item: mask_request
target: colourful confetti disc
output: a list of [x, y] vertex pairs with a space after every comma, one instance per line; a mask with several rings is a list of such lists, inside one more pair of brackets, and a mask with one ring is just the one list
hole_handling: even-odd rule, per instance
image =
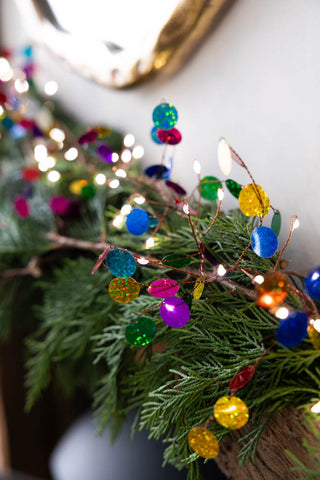
[[295, 311], [290, 313], [288, 317], [280, 322], [278, 327], [276, 336], [279, 343], [288, 348], [293, 348], [300, 344], [307, 335], [308, 323], [308, 316], [303, 312], [299, 311]]
[[201, 197], [207, 200], [213, 201], [218, 199], [218, 189], [221, 188], [222, 190], [222, 185], [218, 179], [216, 177], [212, 176], [207, 176], [203, 178], [202, 177], [201, 182], [199, 187], [200, 189], [200, 193]]
[[126, 222], [126, 226], [129, 233], [135, 236], [139, 236], [145, 234], [149, 227], [149, 216], [147, 212], [140, 208], [136, 208], [131, 211], [127, 217]]
[[136, 269], [136, 261], [132, 254], [126, 250], [120, 249], [112, 249], [108, 254], [105, 262], [111, 273], [113, 276], [121, 278], [126, 278], [131, 277], [135, 273]]
[[255, 253], [259, 256], [264, 258], [268, 258], [274, 255], [278, 248], [278, 239], [276, 235], [273, 230], [268, 227], [260, 226], [253, 230], [251, 237], [251, 242], [252, 242], [251, 246]]
[[75, 195], [81, 195], [81, 194], [83, 187], [87, 185], [89, 183], [85, 180], [77, 180], [70, 183], [69, 188], [70, 192], [74, 194]]
[[277, 210], [276, 210], [273, 215], [271, 224], [271, 228], [275, 233], [278, 237], [279, 236], [281, 228], [281, 215], [279, 211]]
[[14, 200], [14, 208], [19, 217], [23, 218], [27, 218], [30, 214], [30, 210], [29, 205], [27, 201], [24, 197], [20, 196]]
[[242, 186], [235, 181], [231, 179], [227, 179], [225, 183], [227, 188], [232, 195], [236, 198], [238, 199], [241, 191], [242, 190]]
[[81, 192], [81, 196], [86, 199], [90, 199], [94, 198], [95, 194], [95, 189], [93, 185], [86, 185], [82, 187]]
[[218, 423], [227, 428], [234, 430], [238, 429], [244, 426], [247, 422], [249, 418], [249, 414], [247, 405], [239, 398], [234, 396], [224, 396], [217, 401], [214, 407], [214, 416]]
[[178, 254], [171, 254], [164, 257], [163, 256], [162, 263], [165, 265], [170, 266], [176, 268], [183, 268], [191, 264], [191, 258], [189, 257], [185, 257], [185, 255], [176, 253]]
[[78, 139], [78, 143], [81, 145], [85, 145], [96, 141], [98, 137], [98, 133], [96, 129], [90, 129], [79, 137]]
[[260, 216], [264, 217], [268, 214], [270, 207], [270, 202], [268, 196], [261, 186], [252, 183], [247, 185], [243, 187], [239, 195], [239, 205], [240, 209], [244, 215], [249, 216]]
[[165, 184], [166, 182], [167, 187], [173, 190], [179, 195], [186, 195], [186, 193], [187, 193], [185, 189], [176, 183], [169, 180], [166, 180]]
[[159, 223], [159, 219], [155, 216], [152, 214], [148, 212], [147, 211], [149, 218], [149, 227], [151, 228], [155, 228]]
[[178, 118], [178, 113], [175, 107], [170, 103], [161, 103], [153, 110], [152, 117], [154, 124], [156, 127], [164, 130], [168, 130], [172, 128], [177, 122]]
[[318, 266], [310, 272], [307, 276], [305, 280], [305, 289], [307, 293], [312, 299], [316, 300], [320, 300], [320, 266]]
[[216, 437], [212, 432], [205, 428], [201, 427], [196, 427], [189, 431], [188, 437], [188, 441], [190, 446], [200, 457], [208, 459], [213, 459], [218, 455], [219, 451], [219, 444]]
[[150, 343], [154, 338], [156, 334], [156, 326], [153, 320], [148, 317], [143, 316], [137, 318], [133, 320], [133, 322], [127, 325], [125, 332], [126, 341], [130, 344], [136, 346], [144, 346]]
[[193, 291], [193, 297], [195, 300], [199, 300], [201, 297], [204, 289], [205, 283], [200, 278], [196, 280], [195, 285]]
[[187, 324], [190, 318], [190, 309], [185, 301], [178, 297], [169, 297], [164, 300], [160, 308], [160, 315], [162, 319], [165, 323], [171, 327], [176, 328], [180, 328]]
[[104, 143], [102, 143], [98, 145], [97, 149], [97, 153], [101, 161], [105, 163], [113, 163], [112, 159], [113, 151], [108, 144]]
[[130, 303], [138, 297], [140, 291], [140, 287], [138, 283], [132, 278], [114, 278], [110, 283], [108, 289], [109, 293], [113, 300], [117, 301], [119, 303]]
[[308, 328], [308, 335], [310, 340], [312, 344], [315, 349], [320, 349], [320, 321], [319, 319], [315, 320], [311, 319]]
[[250, 381], [253, 376], [255, 372], [255, 367], [253, 366], [249, 366], [236, 374], [230, 382], [228, 387], [230, 391], [234, 392], [242, 388]]
[[33, 167], [24, 167], [21, 172], [22, 179], [28, 182], [34, 182], [38, 180], [41, 176], [41, 173], [37, 168]]
[[169, 170], [166, 166], [158, 164], [160, 165], [153, 165], [145, 169], [144, 173], [149, 177], [151, 178], [155, 177], [157, 179], [168, 179], [170, 174]]
[[169, 130], [164, 130], [158, 129], [157, 133], [158, 137], [162, 143], [170, 145], [176, 145], [180, 143], [182, 139], [182, 137], [181, 133], [178, 129], [174, 128], [173, 128]]
[[51, 209], [55, 214], [64, 216], [66, 214], [70, 204], [70, 200], [66, 197], [59, 195], [55, 196], [53, 196], [49, 201], [49, 205]]
[[162, 141], [159, 138], [157, 134], [158, 129], [155, 125], [151, 130], [150, 135], [151, 135], [151, 139], [157, 144], [162, 145]]
[[162, 278], [164, 279], [159, 279], [152, 282], [148, 288], [148, 290], [149, 294], [155, 297], [160, 298], [165, 298], [174, 296], [179, 290], [179, 285], [175, 280], [166, 278]]
[[259, 285], [257, 285], [257, 303], [260, 307], [265, 308], [272, 308], [282, 303], [287, 296], [288, 283], [285, 276], [278, 272], [274, 272], [264, 275], [264, 281]]

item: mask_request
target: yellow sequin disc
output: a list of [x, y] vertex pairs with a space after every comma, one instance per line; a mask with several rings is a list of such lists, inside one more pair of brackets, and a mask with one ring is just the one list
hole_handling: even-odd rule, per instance
[[248, 409], [246, 405], [240, 398], [233, 396], [224, 396], [217, 401], [214, 408], [214, 416], [218, 423], [225, 427], [233, 430], [238, 429], [245, 425], [249, 418], [249, 414]]
[[110, 282], [108, 290], [110, 295], [112, 299], [120, 303], [128, 303], [132, 301], [139, 295], [140, 289], [139, 285], [133, 278], [129, 277], [130, 278], [115, 278]]
[[240, 209], [244, 215], [249, 216], [261, 216], [263, 217], [267, 215], [270, 209], [270, 202], [268, 196], [261, 186], [252, 183], [247, 185], [243, 187], [239, 195], [239, 205]]
[[195, 427], [189, 432], [188, 437], [189, 444], [192, 449], [200, 456], [207, 459], [211, 459], [216, 457], [219, 452], [219, 444], [215, 436], [212, 432], [205, 428], [201, 427]]
[[199, 279], [197, 279], [195, 283], [194, 289], [193, 292], [193, 297], [195, 300], [199, 300], [201, 297], [204, 289], [205, 283]]
[[75, 195], [80, 195], [83, 187], [87, 185], [89, 183], [85, 180], [78, 180], [71, 182], [69, 186], [69, 190]]

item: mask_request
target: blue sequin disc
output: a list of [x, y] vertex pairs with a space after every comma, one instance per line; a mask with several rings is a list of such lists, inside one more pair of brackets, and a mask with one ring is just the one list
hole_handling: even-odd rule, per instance
[[292, 348], [300, 344], [307, 334], [308, 324], [308, 316], [303, 312], [297, 311], [289, 314], [289, 315], [286, 319], [281, 321], [278, 327], [277, 332], [277, 341], [287, 348]]
[[131, 277], [135, 273], [136, 269], [136, 261], [132, 254], [126, 250], [120, 249], [112, 249], [108, 254], [105, 262], [110, 271], [113, 276], [120, 278], [126, 278]]
[[158, 127], [154, 126], [151, 131], [151, 137], [153, 141], [157, 144], [162, 145], [163, 143], [159, 138], [157, 134]]
[[311, 298], [316, 300], [320, 300], [320, 266], [318, 266], [308, 274], [305, 280], [305, 289], [307, 293]]
[[177, 111], [173, 105], [169, 103], [160, 103], [153, 111], [152, 118], [154, 123], [156, 127], [164, 130], [168, 130], [172, 128], [176, 123], [178, 119], [178, 115]]
[[276, 235], [272, 229], [264, 226], [260, 226], [253, 230], [251, 236], [252, 248], [257, 255], [264, 258], [268, 258], [274, 255], [278, 248], [278, 239]]
[[159, 165], [153, 165], [147, 168], [146, 168], [144, 173], [150, 178], [154, 177], [157, 179], [168, 179], [170, 174], [169, 170], [166, 166], [158, 164]]
[[149, 227], [149, 216], [147, 212], [142, 209], [136, 208], [134, 208], [127, 217], [126, 224], [126, 226], [130, 234], [137, 236], [143, 235], [148, 229]]

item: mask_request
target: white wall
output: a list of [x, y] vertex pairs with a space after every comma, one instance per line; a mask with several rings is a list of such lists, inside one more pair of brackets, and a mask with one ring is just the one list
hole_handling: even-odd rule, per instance
[[[319, 59], [320, 33], [320, 0], [238, 0], [218, 27], [206, 40], [182, 70], [169, 79], [157, 78], [127, 91], [115, 91], [102, 88], [72, 73], [65, 64], [39, 49], [38, 61], [45, 69], [48, 79], [55, 78], [60, 84], [58, 98], [87, 125], [101, 123], [125, 131], [133, 132], [146, 151], [145, 161], [149, 164], [159, 162], [161, 150], [150, 140], [151, 112], [160, 99], [165, 98], [176, 106], [180, 115], [177, 127], [182, 131], [183, 141], [176, 149], [173, 179], [190, 189], [196, 183], [190, 161], [194, 156], [202, 163], [204, 173], [221, 177], [216, 158], [216, 145], [220, 136], [224, 136], [243, 158], [251, 170], [257, 183], [262, 185], [269, 195], [273, 205], [281, 210], [284, 220], [281, 238], [282, 245], [288, 235], [290, 214], [298, 214], [302, 227], [297, 230], [285, 257], [295, 258], [295, 265], [304, 270], [320, 264], [320, 207], [320, 115], [320, 63]], [[23, 19], [19, 21], [12, 0], [4, 0], [4, 35], [10, 44], [20, 42], [26, 37]], [[230, 177], [243, 183], [251, 183], [236, 164]], [[235, 202], [226, 194], [226, 207], [235, 206]]]

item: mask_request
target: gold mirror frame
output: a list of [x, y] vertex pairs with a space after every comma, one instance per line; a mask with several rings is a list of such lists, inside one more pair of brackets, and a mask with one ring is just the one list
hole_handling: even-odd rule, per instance
[[69, 65], [79, 73], [103, 85], [114, 88], [124, 88], [145, 80], [161, 70], [169, 74], [178, 70], [185, 62], [187, 58], [207, 32], [216, 24], [228, 7], [234, 0], [180, 0], [169, 19], [157, 32], [149, 32], [144, 39], [143, 44], [130, 48], [119, 49], [115, 44], [82, 37], [64, 30], [59, 24], [56, 17], [47, 0], [15, 0], [22, 14], [25, 22], [30, 24], [30, 30], [35, 42], [43, 44], [60, 57], [67, 61]]

